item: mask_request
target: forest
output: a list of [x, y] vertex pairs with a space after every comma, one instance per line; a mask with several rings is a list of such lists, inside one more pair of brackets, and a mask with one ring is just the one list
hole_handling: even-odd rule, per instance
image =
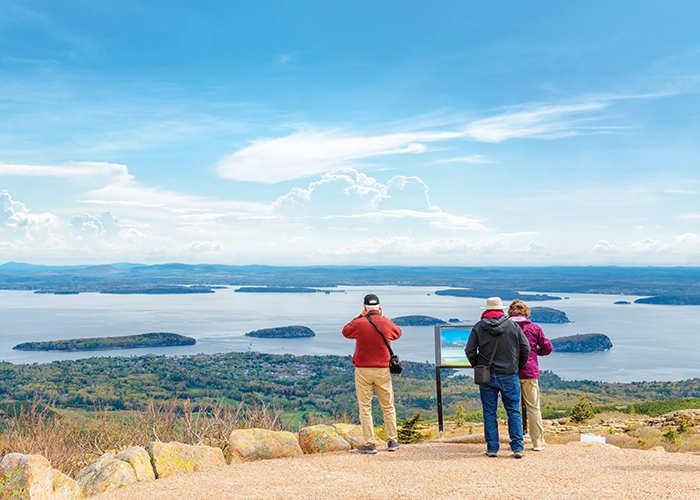
[[[95, 357], [72, 361], [56, 361], [45, 364], [22, 364], [0, 363], [0, 401], [44, 401], [60, 407], [90, 410], [105, 409], [124, 410], [144, 408], [153, 401], [186, 400], [200, 402], [223, 398], [237, 404], [266, 404], [278, 409], [290, 418], [301, 419], [311, 416], [327, 417], [344, 416], [354, 420], [358, 418], [354, 387], [354, 370], [350, 356], [301, 356], [230, 352], [225, 354], [178, 356]], [[655, 401], [700, 398], [700, 378], [671, 382], [608, 383], [589, 381], [564, 381], [551, 372], [542, 372], [540, 380], [543, 415], [548, 418], [566, 416], [582, 395], [595, 406], [627, 406]], [[435, 418], [437, 413], [435, 367], [428, 363], [404, 362], [402, 377], [393, 377], [398, 418], [409, 418], [422, 410], [424, 418]], [[459, 405], [468, 411], [480, 410], [478, 389], [467, 370], [459, 371], [443, 368], [441, 372], [444, 413], [449, 416]]]

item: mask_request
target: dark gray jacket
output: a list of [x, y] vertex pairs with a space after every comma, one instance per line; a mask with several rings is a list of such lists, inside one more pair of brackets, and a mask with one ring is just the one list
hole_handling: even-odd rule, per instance
[[481, 365], [488, 365], [492, 353], [496, 343], [496, 339], [500, 337], [498, 348], [490, 371], [500, 374], [514, 374], [526, 367], [530, 351], [530, 343], [519, 326], [505, 315], [498, 318], [484, 318], [475, 324], [468, 339], [465, 351], [467, 358], [472, 366]]

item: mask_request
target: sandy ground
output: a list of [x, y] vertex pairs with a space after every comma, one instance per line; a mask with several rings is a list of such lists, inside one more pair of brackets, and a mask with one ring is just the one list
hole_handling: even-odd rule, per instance
[[431, 442], [403, 446], [396, 452], [380, 451], [375, 455], [363, 455], [354, 451], [269, 460], [227, 466], [215, 470], [138, 484], [91, 497], [95, 500], [216, 499], [502, 499], [554, 500], [647, 499], [700, 499], [700, 455], [678, 454], [659, 451], [626, 450], [604, 445], [576, 443], [567, 445], [548, 445], [542, 453], [526, 450], [525, 458], [517, 460], [507, 448], [502, 447], [497, 458], [486, 458], [484, 444], [454, 444]]

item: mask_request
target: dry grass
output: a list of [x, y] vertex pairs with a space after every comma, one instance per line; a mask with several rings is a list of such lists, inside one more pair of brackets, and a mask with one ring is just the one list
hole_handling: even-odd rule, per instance
[[256, 427], [277, 430], [282, 430], [281, 413], [266, 405], [237, 403], [229, 404], [220, 400], [212, 400], [206, 403], [193, 404], [188, 401], [159, 403], [150, 402], [145, 410], [124, 412], [100, 411], [89, 414], [80, 414], [69, 411], [61, 411], [46, 405], [36, 404], [8, 413], [0, 424], [0, 457], [13, 452], [44, 455], [54, 467], [72, 476], [104, 453], [117, 451], [133, 445], [143, 445], [151, 441], [176, 441], [189, 444], [203, 444], [220, 447], [226, 454], [230, 433], [235, 429]]

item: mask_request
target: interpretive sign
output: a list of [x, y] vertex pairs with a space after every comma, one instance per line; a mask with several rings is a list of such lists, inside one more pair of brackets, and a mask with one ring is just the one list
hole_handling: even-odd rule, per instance
[[465, 348], [473, 325], [437, 325], [435, 328], [435, 340], [436, 366], [456, 368], [467, 368], [472, 366], [466, 357]]
[[443, 415], [441, 381], [441, 368], [473, 368], [466, 357], [465, 349], [466, 344], [471, 332], [473, 325], [456, 324], [454, 325], [435, 325], [435, 350], [436, 382], [438, 411], [438, 430], [441, 435], [444, 431], [443, 426]]

